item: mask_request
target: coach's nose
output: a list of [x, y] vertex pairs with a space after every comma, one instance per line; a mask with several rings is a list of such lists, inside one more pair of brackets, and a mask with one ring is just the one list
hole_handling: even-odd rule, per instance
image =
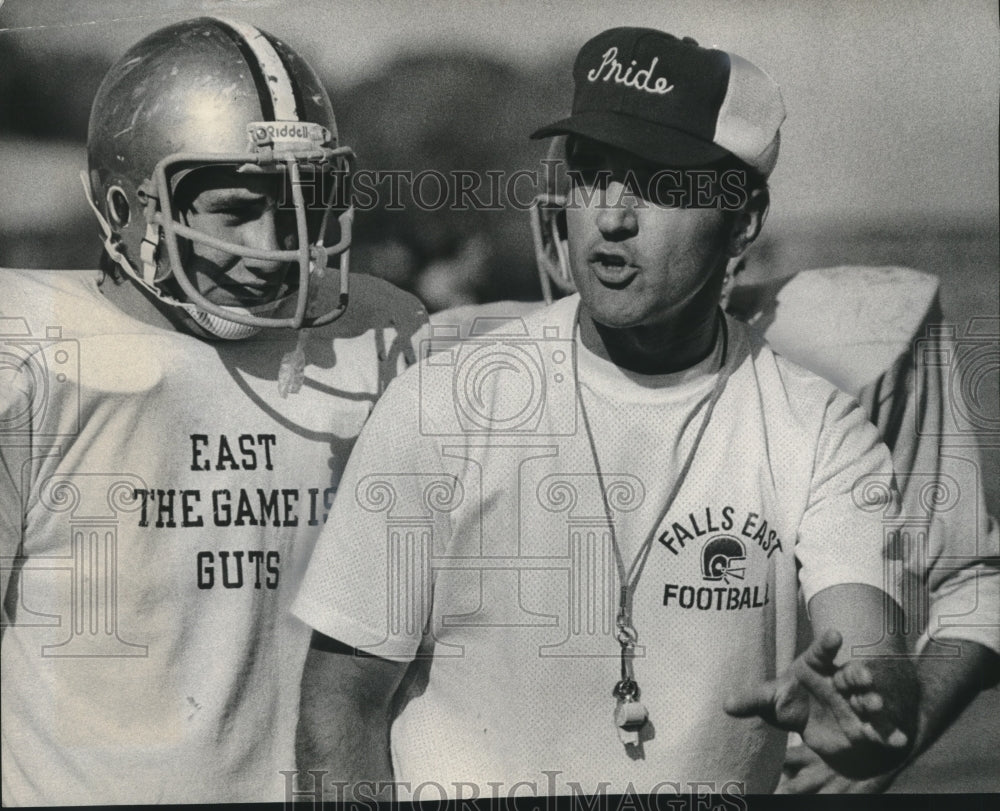
[[638, 219], [636, 213], [636, 195], [619, 180], [611, 180], [602, 190], [605, 196], [604, 204], [599, 207], [596, 223], [603, 237], [610, 241], [617, 241], [629, 238], [636, 235], [638, 231]]

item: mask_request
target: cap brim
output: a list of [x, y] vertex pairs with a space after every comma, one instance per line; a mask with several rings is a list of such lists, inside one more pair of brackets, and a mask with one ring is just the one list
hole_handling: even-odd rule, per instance
[[541, 128], [531, 134], [530, 138], [537, 139], [562, 135], [578, 135], [624, 150], [654, 163], [666, 166], [689, 167], [709, 164], [732, 155], [729, 151], [718, 145], [675, 129], [662, 126], [627, 115], [608, 111], [595, 111], [578, 113]]

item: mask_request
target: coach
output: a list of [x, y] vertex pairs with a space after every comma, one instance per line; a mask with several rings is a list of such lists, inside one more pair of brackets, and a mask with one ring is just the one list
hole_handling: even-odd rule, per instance
[[[830, 384], [775, 355], [718, 306], [727, 264], [757, 238], [768, 207], [767, 177], [775, 165], [784, 110], [778, 87], [743, 58], [649, 29], [617, 28], [586, 42], [574, 67], [573, 115], [538, 131], [536, 137], [567, 135], [566, 159], [572, 180], [565, 224], [569, 262], [578, 293], [489, 336], [447, 346], [391, 385], [360, 438], [293, 610], [317, 630], [304, 674], [297, 763], [376, 793], [381, 780], [437, 785], [447, 796], [521, 794], [526, 784], [545, 794], [684, 791], [707, 782], [715, 791], [773, 791], [780, 774], [787, 730], [794, 730], [835, 769], [853, 776], [874, 774], [902, 761], [912, 743], [917, 690], [901, 641], [885, 629], [901, 627], [883, 552], [881, 514], [862, 502], [892, 477], [888, 453], [857, 404]], [[815, 643], [795, 658], [798, 590], [807, 598]]]

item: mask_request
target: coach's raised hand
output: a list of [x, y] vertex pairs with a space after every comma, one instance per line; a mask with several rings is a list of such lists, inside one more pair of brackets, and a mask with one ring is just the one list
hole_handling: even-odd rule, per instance
[[841, 774], [856, 778], [879, 774], [902, 762], [912, 747], [918, 691], [912, 667], [906, 658], [882, 657], [862, 660], [853, 658], [838, 666], [835, 659], [842, 646], [842, 634], [827, 629], [776, 679], [748, 685], [729, 697], [725, 704], [726, 713], [738, 717], [758, 716], [776, 727], [799, 733], [807, 745]]

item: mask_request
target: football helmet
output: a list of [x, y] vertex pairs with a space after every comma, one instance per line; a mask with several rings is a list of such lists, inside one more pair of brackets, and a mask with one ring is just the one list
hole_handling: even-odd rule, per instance
[[569, 179], [566, 173], [565, 150], [566, 136], [558, 136], [551, 139], [547, 155], [542, 164], [540, 191], [535, 197], [529, 210], [538, 274], [545, 302], [550, 304], [556, 298], [574, 292], [575, 288], [570, 269], [567, 246], [565, 209], [569, 190]]
[[710, 539], [705, 545], [702, 552], [702, 574], [705, 580], [722, 580], [728, 584], [730, 576], [742, 580], [745, 574], [745, 567], [736, 566], [737, 562], [746, 561], [746, 552], [742, 542], [735, 537], [724, 535]]
[[[329, 323], [346, 310], [350, 244], [354, 211], [350, 197], [354, 156], [351, 148], [339, 144], [334, 114], [325, 89], [314, 71], [282, 41], [245, 23], [204, 16], [162, 28], [133, 46], [107, 73], [93, 102], [88, 133], [88, 175], [83, 181], [102, 229], [105, 247], [112, 260], [161, 302], [181, 309], [217, 338], [246, 338], [264, 327], [309, 328]], [[294, 216], [292, 249], [263, 250], [225, 241], [188, 226], [175, 198], [181, 178], [204, 167], [228, 167], [239, 173], [270, 173], [282, 180], [278, 208]], [[240, 258], [287, 264], [293, 292], [273, 302], [251, 308], [216, 305], [199, 293], [184, 267], [193, 243], [200, 243]], [[318, 288], [330, 255], [339, 256], [340, 293], [322, 296], [323, 312], [312, 312], [320, 300]], [[336, 245], [323, 246], [331, 213], [339, 224]]]

